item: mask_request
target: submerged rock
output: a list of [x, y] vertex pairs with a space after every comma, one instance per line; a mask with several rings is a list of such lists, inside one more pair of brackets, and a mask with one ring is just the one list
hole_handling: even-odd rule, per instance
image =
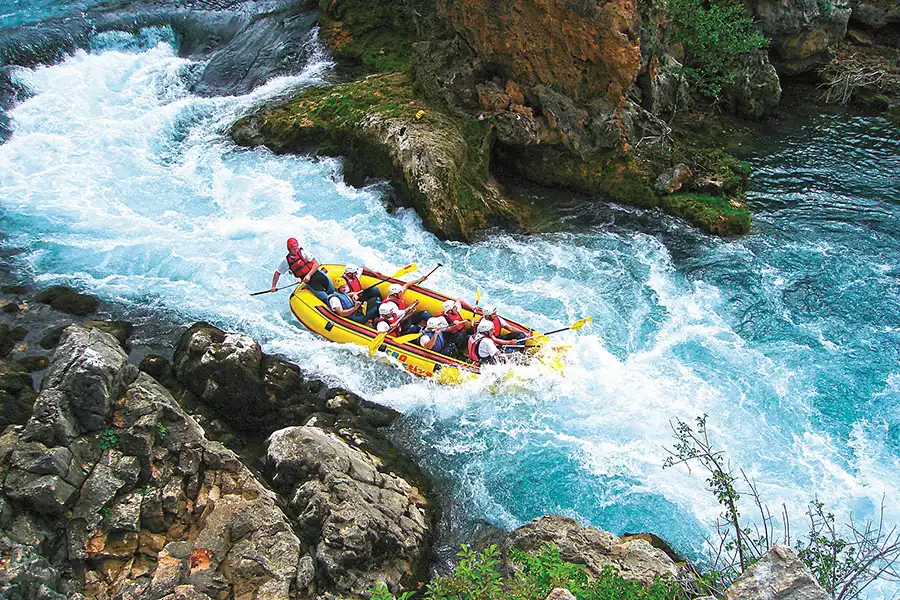
[[84, 316], [94, 312], [99, 307], [99, 300], [93, 296], [82, 294], [70, 288], [63, 286], [54, 286], [39, 293], [36, 298], [37, 302], [47, 304], [57, 310], [80, 316]]

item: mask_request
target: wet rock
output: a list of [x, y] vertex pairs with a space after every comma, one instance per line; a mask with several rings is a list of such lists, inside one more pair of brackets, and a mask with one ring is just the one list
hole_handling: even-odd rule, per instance
[[828, 600], [830, 597], [814, 578], [797, 557], [793, 550], [785, 546], [775, 546], [758, 561], [745, 570], [743, 574], [725, 592], [725, 600]]
[[48, 357], [40, 355], [32, 355], [28, 356], [19, 357], [17, 361], [25, 370], [30, 373], [46, 369], [49, 364], [49, 360]]
[[871, 35], [859, 29], [848, 29], [847, 36], [848, 40], [852, 43], [859, 46], [868, 47], [872, 46], [874, 42]]
[[82, 294], [70, 288], [63, 286], [55, 286], [42, 291], [34, 299], [38, 302], [50, 305], [54, 309], [78, 316], [85, 316], [94, 312], [99, 307], [99, 300], [93, 296]]
[[670, 54], [663, 52], [660, 56], [654, 55], [647, 58], [647, 66], [638, 77], [636, 82], [641, 92], [641, 106], [652, 114], [667, 118], [674, 114], [680, 108], [687, 106], [689, 99], [689, 87], [680, 62]]
[[765, 35], [771, 39], [770, 58], [780, 74], [793, 75], [811, 70], [828, 62], [831, 48], [844, 38], [851, 12], [850, 7], [844, 2], [821, 2], [817, 0], [795, 0], [789, 3], [778, 0], [745, 0], [745, 4]]
[[34, 402], [37, 397], [37, 393], [32, 387], [32, 379], [26, 364], [21, 361], [15, 361], [0, 359], [0, 431], [10, 424], [23, 425], [31, 415]]
[[756, 52], [746, 57], [740, 70], [736, 73], [734, 82], [725, 89], [725, 93], [737, 114], [745, 118], [758, 120], [772, 114], [779, 104], [782, 91], [779, 78], [774, 66], [770, 63], [766, 52]]
[[61, 342], [42, 381], [42, 390], [35, 403], [33, 414], [26, 427], [25, 437], [49, 444], [65, 444], [78, 434], [96, 431], [105, 427], [112, 412], [114, 402], [124, 388], [127, 379], [132, 380], [137, 369], [127, 364], [127, 356], [114, 338], [96, 329], [88, 329], [75, 325], [66, 329]]
[[8, 301], [4, 302], [0, 301], [0, 311], [1, 311], [7, 314], [13, 314], [21, 310], [18, 302], [10, 302]]
[[686, 164], [680, 163], [664, 172], [658, 177], [655, 183], [655, 187], [658, 191], [671, 194], [677, 192], [693, 175], [692, 169]]
[[108, 321], [88, 320], [81, 323], [82, 327], [97, 329], [105, 332], [113, 336], [126, 351], [129, 350], [128, 340], [134, 328], [132, 324], [124, 321]]
[[141, 361], [139, 365], [139, 370], [146, 373], [161, 383], [165, 383], [168, 380], [174, 377], [174, 370], [171, 364], [165, 357], [154, 354], [147, 354]]
[[267, 470], [275, 487], [291, 499], [306, 537], [315, 547], [315, 563], [334, 584], [336, 592], [358, 593], [381, 581], [394, 590], [403, 582], [408, 585], [407, 575], [421, 573], [431, 534], [430, 506], [418, 490], [402, 478], [386, 470], [379, 459], [349, 445], [339, 437], [315, 427], [292, 427], [272, 433], [267, 445]]
[[25, 339], [28, 331], [23, 327], [19, 326], [15, 327], [11, 327], [4, 323], [0, 325], [0, 358], [7, 357], [12, 351], [17, 343]]
[[69, 325], [62, 325], [51, 330], [42, 337], [39, 343], [41, 347], [49, 350], [55, 348], [59, 345], [63, 333], [68, 326]]
[[585, 565], [588, 573], [595, 577], [601, 573], [604, 567], [610, 565], [616, 567], [624, 578], [650, 583], [654, 578], [664, 576], [675, 577], [679, 576], [679, 568], [665, 552], [654, 547], [644, 539], [623, 540], [608, 532], [591, 527], [582, 526], [572, 519], [557, 515], [545, 515], [511, 532], [504, 545], [507, 550], [512, 547], [529, 552], [536, 551], [549, 542], [555, 543], [564, 561]]
[[0, 534], [0, 556], [4, 556], [0, 570], [0, 597], [12, 600], [69, 600], [66, 595], [61, 594], [56, 591], [59, 587], [60, 575], [51, 565], [47, 559], [39, 554], [35, 548], [24, 545], [14, 543], [4, 535]]

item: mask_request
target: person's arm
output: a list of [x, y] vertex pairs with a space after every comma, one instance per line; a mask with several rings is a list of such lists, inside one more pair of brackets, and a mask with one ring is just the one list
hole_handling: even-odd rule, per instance
[[410, 287], [415, 286], [419, 284], [424, 281], [428, 277], [426, 275], [410, 282], [404, 284], [402, 290], [401, 294], [406, 292]]
[[271, 291], [276, 291], [277, 287], [277, 283], [280, 277], [280, 272], [276, 270], [274, 273], [274, 275], [272, 280]]
[[308, 273], [303, 277], [303, 282], [308, 283], [313, 274], [319, 269], [319, 262], [313, 257], [311, 267]]
[[477, 307], [476, 307], [461, 299], [457, 299], [457, 301], [462, 309], [468, 310], [474, 312], [475, 312]]
[[432, 349], [436, 342], [436, 338], [437, 338], [436, 334], [428, 335], [424, 334], [419, 338], [421, 346], [427, 349]]
[[[339, 299], [333, 298], [329, 303], [331, 310], [340, 316], [345, 317], [349, 316], [355, 312], [359, 308], [360, 304], [357, 300], [352, 307], [345, 309], [342, 306]], [[338, 304], [336, 307], [332, 304], [332, 301]]]
[[420, 301], [415, 300], [404, 312], [400, 318], [398, 324], [410, 317], [414, 312], [414, 310]]

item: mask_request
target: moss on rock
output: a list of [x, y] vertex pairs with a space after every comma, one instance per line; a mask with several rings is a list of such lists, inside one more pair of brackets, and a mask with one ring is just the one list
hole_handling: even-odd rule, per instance
[[490, 173], [491, 132], [488, 124], [460, 116], [452, 116], [413, 98], [411, 81], [404, 72], [375, 75], [333, 87], [307, 89], [283, 106], [267, 109], [238, 121], [232, 128], [232, 137], [242, 145], [265, 145], [278, 152], [302, 151], [312, 149], [328, 154], [346, 156], [347, 172], [388, 178], [422, 217], [427, 227], [441, 238], [468, 240], [475, 231], [491, 226], [525, 226], [529, 220], [529, 210], [512, 204], [504, 195]]
[[722, 236], [730, 236], [743, 234], [750, 230], [751, 220], [749, 211], [745, 203], [739, 200], [700, 194], [683, 193], [664, 196], [660, 199], [660, 204], [667, 213], [683, 218], [709, 232]]

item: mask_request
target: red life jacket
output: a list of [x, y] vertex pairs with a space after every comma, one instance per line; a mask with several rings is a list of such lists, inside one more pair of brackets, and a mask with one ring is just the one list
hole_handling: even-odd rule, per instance
[[[491, 321], [493, 325], [493, 329], [492, 333], [494, 337], [499, 337], [501, 333], [502, 328], [501, 323], [501, 319], [496, 315]], [[476, 330], [479, 323], [480, 323], [481, 319], [479, 319], [475, 324]], [[483, 319], [487, 317], [482, 317]]]
[[481, 358], [478, 354], [478, 349], [481, 342], [488, 337], [486, 334], [476, 334], [469, 337], [467, 344], [467, 351], [468, 357], [471, 361], [476, 363], [480, 362]]
[[351, 292], [361, 292], [362, 290], [361, 282], [358, 277], [348, 277], [345, 273], [344, 277], [349, 287]]
[[[380, 316], [373, 320], [373, 325], [377, 332], [377, 327], [380, 322], [386, 322], [389, 326], [393, 326], [397, 323], [399, 319], [396, 315], [393, 314], [386, 318], [381, 316]], [[399, 334], [399, 328], [395, 328], [387, 333], [388, 336], [395, 337]]]
[[450, 314], [445, 311], [438, 315], [442, 317], [447, 321], [450, 326], [448, 330], [450, 332], [456, 332], [462, 329], [459, 325], [467, 323], [458, 312], [453, 313], [455, 314]]
[[401, 295], [396, 295], [394, 296], [389, 296], [386, 301], [389, 301], [395, 303], [400, 311], [404, 311], [406, 308], [406, 303], [403, 299]]
[[304, 256], [301, 248], [296, 257], [289, 253], [286, 257], [286, 260], [293, 275], [298, 278], [301, 278], [305, 276], [312, 270], [312, 266], [314, 259], [308, 259]]

